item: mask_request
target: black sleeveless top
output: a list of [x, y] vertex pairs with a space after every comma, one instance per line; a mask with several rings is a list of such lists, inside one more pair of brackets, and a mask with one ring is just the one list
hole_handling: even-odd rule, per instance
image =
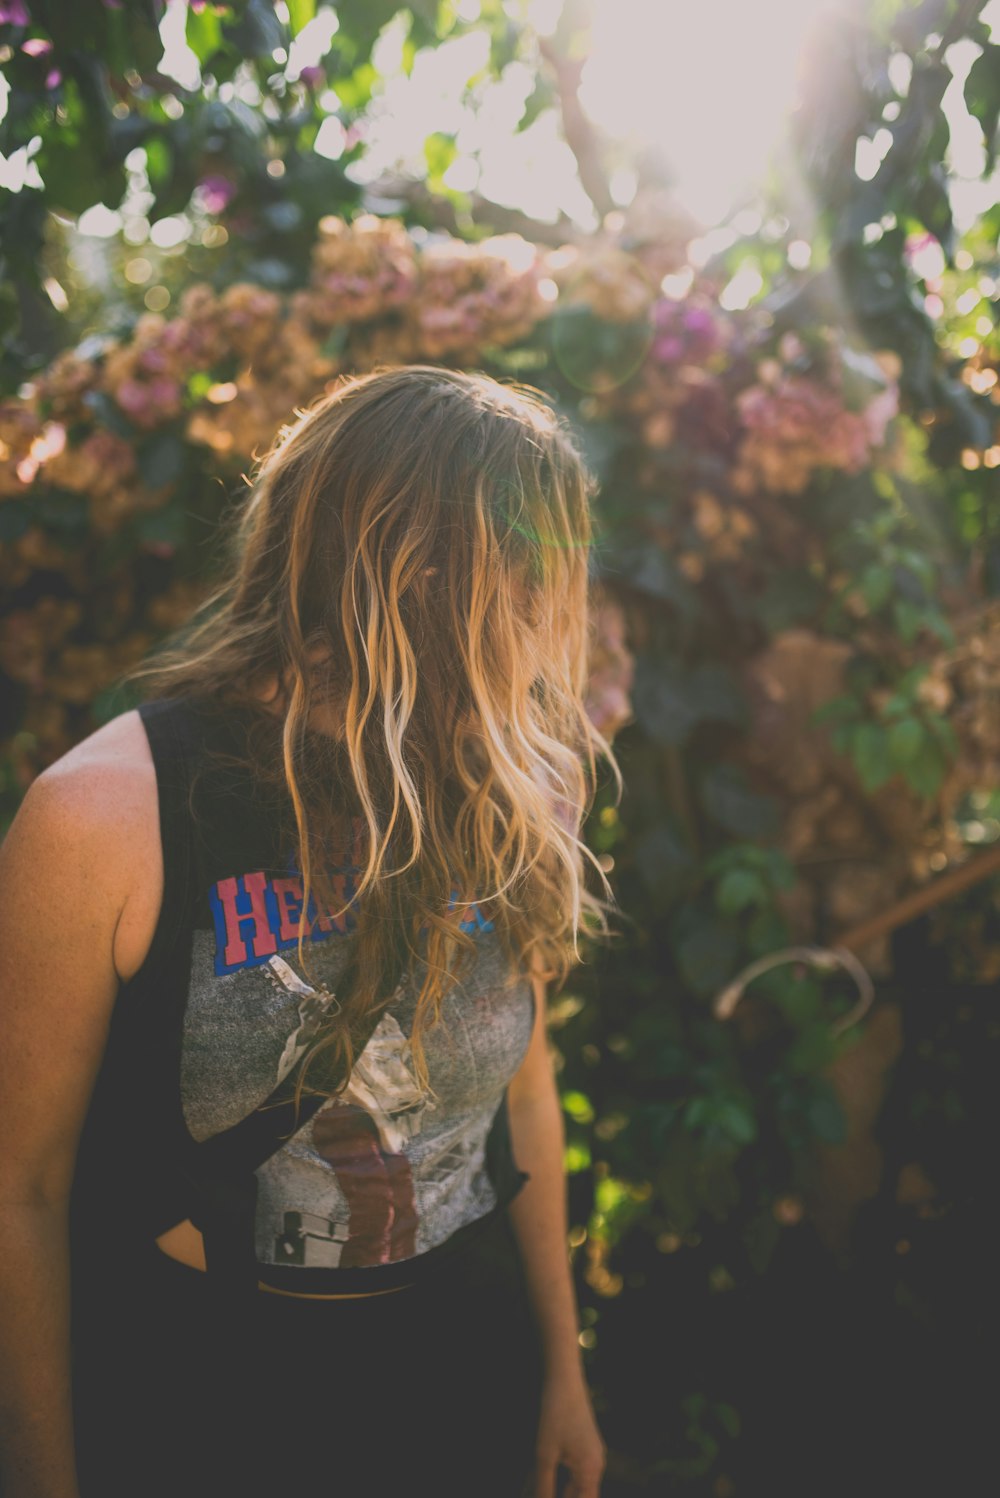
[[[138, 973], [121, 986], [79, 1153], [73, 1204], [74, 1245], [79, 1260], [110, 1270], [128, 1252], [127, 1239], [150, 1240], [188, 1217], [204, 1232], [210, 1278], [253, 1289], [259, 1282], [314, 1293], [390, 1288], [433, 1271], [492, 1221], [528, 1179], [512, 1158], [506, 1086], [528, 1050], [534, 1015], [533, 985], [509, 967], [492, 924], [475, 903], [461, 909], [461, 926], [476, 940], [476, 962], [444, 998], [441, 1021], [425, 1030], [423, 1040], [432, 1095], [418, 1087], [409, 1045], [419, 973], [399, 986], [355, 1060], [348, 1087], [295, 1126], [290, 1110], [260, 1109], [293, 1074], [334, 997], [351, 948], [354, 910], [339, 918], [311, 903], [303, 913], [300, 871], [246, 774], [218, 764], [206, 751], [234, 747], [234, 724], [191, 699], [162, 699], [139, 706], [157, 776], [164, 873], [163, 902], [150, 950]], [[352, 899], [358, 844], [331, 860], [342, 905]], [[306, 919], [313, 977], [306, 977], [297, 961], [299, 923]]]

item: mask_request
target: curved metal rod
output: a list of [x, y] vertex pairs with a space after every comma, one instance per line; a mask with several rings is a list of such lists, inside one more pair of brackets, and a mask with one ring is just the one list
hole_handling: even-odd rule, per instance
[[741, 971], [733, 981], [717, 994], [712, 1005], [714, 1015], [722, 1021], [730, 1018], [750, 982], [762, 973], [785, 962], [800, 961], [826, 972], [832, 971], [838, 966], [844, 968], [853, 979], [859, 991], [858, 1000], [849, 1012], [831, 1025], [831, 1034], [838, 1035], [861, 1020], [871, 1007], [875, 996], [874, 984], [868, 971], [852, 951], [843, 946], [825, 947], [796, 946], [783, 949], [756, 960]]

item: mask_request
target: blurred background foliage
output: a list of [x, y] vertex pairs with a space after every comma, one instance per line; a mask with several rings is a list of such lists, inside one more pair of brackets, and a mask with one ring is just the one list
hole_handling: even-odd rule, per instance
[[[593, 5], [567, 0], [543, 31], [527, 0], [368, 0], [169, 4], [156, 0], [2, 0], [0, 534], [3, 806], [8, 821], [32, 776], [127, 703], [116, 676], [189, 615], [214, 576], [218, 520], [280, 424], [342, 375], [384, 362], [437, 361], [532, 382], [576, 425], [600, 482], [591, 714], [615, 742], [627, 789], [616, 807], [609, 776], [585, 830], [621, 902], [620, 935], [551, 1000], [566, 1125], [573, 1251], [588, 1362], [612, 1454], [607, 1490], [731, 1494], [767, 1476], [771, 1492], [802, 1491], [801, 1451], [827, 1439], [814, 1411], [834, 1382], [802, 1386], [793, 1373], [811, 1338], [870, 1338], [846, 1415], [863, 1434], [877, 1379], [943, 1407], [926, 1358], [886, 1362], [919, 1329], [942, 1367], [956, 1313], [977, 1324], [956, 1260], [985, 1220], [997, 1044], [1000, 913], [995, 876], [856, 952], [873, 987], [861, 1004], [851, 972], [809, 954], [1000, 842], [1000, 405], [997, 15], [980, 0], [849, 0], [818, 13], [800, 55], [794, 108], [765, 174], [718, 225], [703, 225], [675, 192], [669, 156], [595, 124], [581, 103], [581, 75], [593, 44]], [[475, 131], [433, 129], [396, 163], [378, 152], [389, 64], [408, 79], [444, 46], [472, 43], [457, 89], [488, 137], [555, 122], [575, 191], [545, 219], [480, 192]], [[943, 103], [957, 89], [977, 145], [982, 210], [956, 224], [953, 122]], [[927, 1472], [928, 1451], [911, 1437], [870, 1491]], [[810, 1491], [862, 1492], [843, 1441]], [[758, 1363], [766, 1341], [781, 1372], [762, 1382]], [[755, 962], [750, 990], [722, 999]], [[515, 104], [490, 116], [501, 85]], [[787, 1428], [776, 1444], [776, 1389]]]

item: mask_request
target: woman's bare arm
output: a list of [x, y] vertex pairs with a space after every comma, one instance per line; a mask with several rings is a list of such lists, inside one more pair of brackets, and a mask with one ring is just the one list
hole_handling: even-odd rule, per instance
[[131, 855], [143, 786], [105, 754], [70, 755], [33, 782], [0, 850], [0, 1138], [0, 1350], [0, 1487], [8, 1498], [77, 1498], [70, 1391], [68, 1206], [80, 1134], [104, 1048], [119, 979], [115, 964], [115, 940], [134, 876]]
[[545, 1376], [540, 1417], [533, 1498], [554, 1498], [557, 1466], [562, 1465], [570, 1470], [572, 1498], [596, 1498], [604, 1465], [604, 1445], [595, 1422], [585, 1379], [579, 1342], [578, 1315], [569, 1259], [563, 1120], [547, 1037], [545, 984], [540, 975], [532, 977], [536, 1001], [535, 1026], [527, 1054], [508, 1088], [511, 1143], [516, 1164], [531, 1175], [508, 1209], [525, 1268], [527, 1284], [542, 1343]]

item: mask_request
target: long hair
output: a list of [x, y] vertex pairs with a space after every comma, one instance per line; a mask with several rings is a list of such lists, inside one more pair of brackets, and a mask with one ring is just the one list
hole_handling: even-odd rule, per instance
[[[509, 959], [524, 974], [531, 965], [561, 986], [581, 954], [578, 938], [607, 936], [614, 895], [579, 830], [597, 792], [597, 757], [609, 762], [621, 800], [622, 778], [613, 751], [583, 710], [589, 662], [588, 567], [595, 482], [566, 425], [531, 386], [435, 365], [385, 366], [342, 379], [280, 431], [257, 467], [236, 523], [225, 579], [168, 646], [126, 676], [147, 696], [191, 696], [247, 716], [250, 767], [258, 782], [275, 786], [293, 823], [303, 889], [297, 957], [307, 973], [312, 910], [343, 916], [328, 866], [331, 848], [348, 846], [353, 823], [362, 852], [349, 995], [337, 984], [340, 1008], [299, 1068], [296, 1099], [315, 1057], [331, 1051], [344, 1082], [353, 1062], [352, 1034], [389, 998], [387, 973], [426, 966], [414, 1012], [412, 1052], [419, 1082], [429, 1087], [421, 1037], [477, 946], [458, 921], [469, 902], [484, 903]], [[586, 888], [587, 864], [595, 871], [600, 895]]]

